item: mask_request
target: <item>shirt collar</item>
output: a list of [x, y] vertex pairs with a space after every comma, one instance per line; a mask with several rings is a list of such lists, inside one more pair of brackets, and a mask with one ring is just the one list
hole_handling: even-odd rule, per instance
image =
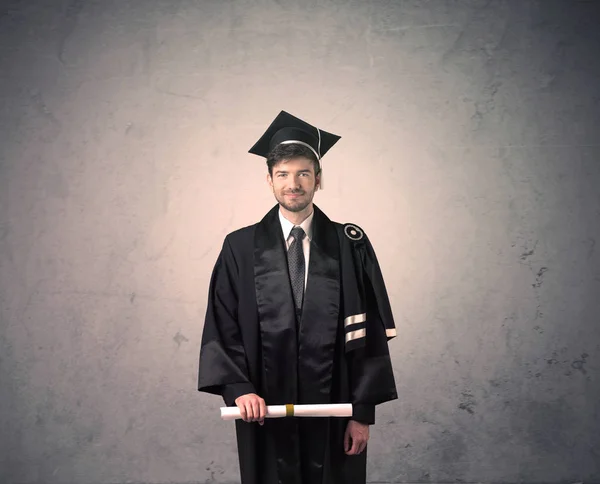
[[[282, 228], [284, 239], [287, 241], [290, 235], [291, 231], [295, 225], [284, 217], [280, 209], [278, 212], [279, 216], [280, 223]], [[314, 214], [314, 208], [313, 211], [300, 225], [306, 234], [309, 241], [312, 239], [312, 221]]]

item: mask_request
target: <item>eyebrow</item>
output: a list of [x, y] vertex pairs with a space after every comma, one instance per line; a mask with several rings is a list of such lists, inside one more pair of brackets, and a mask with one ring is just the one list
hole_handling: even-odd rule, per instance
[[[312, 171], [309, 169], [301, 169], [303, 170], [298, 170], [298, 173], [302, 173], [307, 172], [305, 173], [309, 173]], [[276, 169], [275, 174], [282, 173], [288, 173], [288, 171], [286, 170], [277, 170]]]

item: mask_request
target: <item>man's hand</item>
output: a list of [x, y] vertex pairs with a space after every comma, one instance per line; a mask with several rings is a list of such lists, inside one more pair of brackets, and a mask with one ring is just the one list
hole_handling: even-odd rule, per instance
[[266, 413], [266, 407], [264, 399], [253, 393], [249, 393], [236, 398], [235, 403], [239, 409], [242, 419], [246, 422], [258, 421], [260, 425], [264, 425], [264, 420]]
[[357, 455], [365, 450], [369, 436], [369, 425], [352, 420], [350, 420], [347, 425], [344, 438], [344, 450], [347, 455]]

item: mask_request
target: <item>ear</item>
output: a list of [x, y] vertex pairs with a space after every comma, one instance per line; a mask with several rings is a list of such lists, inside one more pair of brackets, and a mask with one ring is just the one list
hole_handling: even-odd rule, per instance
[[267, 181], [271, 188], [273, 188], [273, 183], [271, 175], [268, 172], [266, 177]]

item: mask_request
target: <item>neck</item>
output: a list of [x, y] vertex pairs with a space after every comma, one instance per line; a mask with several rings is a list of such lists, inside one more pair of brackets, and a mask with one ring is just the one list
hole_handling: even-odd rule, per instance
[[313, 206], [312, 201], [305, 209], [299, 212], [292, 212], [285, 209], [280, 203], [280, 209], [284, 217], [295, 225], [299, 225], [310, 216], [313, 211]]

